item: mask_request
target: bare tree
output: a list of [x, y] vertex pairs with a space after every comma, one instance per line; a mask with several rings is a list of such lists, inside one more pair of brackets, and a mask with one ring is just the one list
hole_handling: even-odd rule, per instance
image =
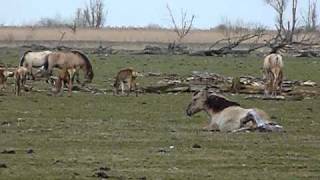
[[281, 38], [282, 34], [285, 32], [284, 19], [284, 14], [287, 7], [288, 1], [289, 0], [263, 0], [269, 5], [276, 11], [277, 15], [277, 21], [276, 26], [278, 33], [277, 35], [280, 36], [276, 38]]
[[181, 20], [180, 24], [178, 24], [176, 18], [175, 18], [171, 9], [167, 3], [167, 9], [169, 13], [171, 20], [172, 25], [173, 23], [174, 28], [174, 32], [177, 34], [178, 38], [178, 42], [181, 42], [190, 32], [191, 28], [192, 28], [195, 17], [195, 15], [191, 15], [191, 16], [189, 19], [187, 12], [183, 10], [181, 10]]
[[281, 49], [288, 45], [293, 44], [296, 31], [297, 19], [297, 14], [298, 0], [290, 0], [292, 1], [291, 6], [292, 7], [291, 11], [291, 15], [292, 19], [287, 21], [287, 27], [285, 24], [286, 19], [285, 18], [285, 12], [288, 6], [289, 2], [289, 0], [264, 0], [264, 2], [265, 2], [269, 5], [276, 11], [277, 15], [276, 27], [277, 31], [277, 35], [271, 40], [267, 42], [267, 45], [272, 49], [271, 52], [276, 52]]
[[318, 15], [317, 8], [317, 0], [309, 0], [308, 3], [308, 8], [307, 15], [303, 17], [305, 26], [305, 30], [310, 31], [308, 32], [312, 31], [315, 31], [317, 26]]
[[103, 27], [106, 20], [107, 13], [108, 12], [103, 9], [105, 9], [105, 5], [103, 1], [104, 0], [90, 0], [88, 4], [82, 9], [83, 8], [78, 8], [76, 11], [75, 16], [74, 23], [76, 27], [86, 27], [99, 28]]

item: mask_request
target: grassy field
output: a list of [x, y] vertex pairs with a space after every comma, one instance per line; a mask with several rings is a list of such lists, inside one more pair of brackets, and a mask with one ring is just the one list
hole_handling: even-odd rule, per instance
[[[207, 123], [207, 116], [202, 112], [190, 119], [185, 116], [185, 109], [190, 100], [191, 94], [171, 94], [165, 95], [147, 94], [136, 97], [115, 97], [110, 94], [104, 95], [95, 95], [87, 93], [74, 93], [71, 98], [66, 97], [66, 93], [61, 97], [48, 96], [46, 92], [36, 92], [26, 93], [21, 97], [14, 97], [11, 86], [0, 95], [0, 151], [13, 150], [14, 154], [0, 153], [0, 179], [94, 179], [95, 172], [102, 167], [111, 168], [106, 173], [113, 179], [291, 179], [320, 179], [320, 173], [320, 98], [316, 97], [299, 101], [277, 101], [245, 100], [242, 95], [233, 96], [225, 94], [231, 99], [241, 103], [245, 107], [258, 107], [264, 109], [279, 123], [284, 126], [286, 133], [248, 133], [232, 134], [205, 132], [200, 129]], [[100, 88], [110, 89], [110, 81], [119, 68], [131, 66], [142, 72], [150, 72], [177, 73], [182, 76], [190, 75], [192, 70], [214, 72], [229, 76], [245, 75], [260, 76], [262, 60], [256, 57], [242, 58], [228, 58], [173, 56], [114, 56], [104, 57], [90, 54], [95, 70], [95, 78], [92, 86]], [[285, 73], [287, 79], [313, 80], [320, 84], [320, 59], [285, 59]], [[19, 49], [0, 50], [0, 62], [13, 65], [17, 64]], [[158, 78], [143, 77], [139, 81], [142, 87], [156, 82]], [[37, 82], [34, 88], [49, 89], [44, 82]], [[201, 148], [192, 148], [196, 143]], [[5, 164], [8, 168], [1, 168], [1, 164]]]

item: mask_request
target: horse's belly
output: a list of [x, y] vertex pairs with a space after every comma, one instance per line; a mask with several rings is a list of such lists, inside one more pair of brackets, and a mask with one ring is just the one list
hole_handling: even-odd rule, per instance
[[227, 132], [239, 129], [241, 126], [241, 119], [247, 116], [247, 112], [248, 113], [246, 109], [239, 107], [229, 107], [222, 111], [219, 117], [218, 124], [220, 131], [225, 132]]

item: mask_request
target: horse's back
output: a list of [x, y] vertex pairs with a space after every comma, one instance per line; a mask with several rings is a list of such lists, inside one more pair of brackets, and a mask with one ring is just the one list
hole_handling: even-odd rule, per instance
[[35, 67], [39, 67], [44, 65], [43, 64], [45, 63], [45, 57], [49, 54], [53, 52], [50, 51], [43, 51], [39, 52], [29, 52], [24, 55], [23, 60], [22, 66], [25, 66], [30, 65]]
[[53, 66], [57, 66], [61, 68], [62, 68], [65, 66], [68, 68], [74, 68], [78, 66], [84, 65], [86, 63], [80, 55], [70, 52], [53, 52], [55, 53], [51, 53], [48, 57], [48, 62]]
[[266, 56], [264, 60], [264, 69], [280, 68], [284, 67], [283, 66], [283, 62], [282, 57], [280, 54], [271, 54], [267, 56]]

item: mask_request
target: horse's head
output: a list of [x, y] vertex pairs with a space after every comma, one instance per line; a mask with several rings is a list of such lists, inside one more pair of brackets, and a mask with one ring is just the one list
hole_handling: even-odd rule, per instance
[[225, 97], [224, 96], [213, 93], [211, 93], [209, 94], [207, 90], [203, 90], [195, 93], [194, 94], [192, 98], [192, 102], [189, 105], [186, 111], [186, 112], [188, 116], [192, 116], [194, 114], [203, 110], [208, 110], [214, 113], [218, 113], [227, 108], [231, 106], [240, 106], [240, 104], [229, 100]]
[[205, 103], [208, 97], [208, 91], [206, 90], [201, 90], [203, 91], [198, 91], [193, 94], [191, 103], [188, 106], [186, 110], [186, 114], [189, 116], [191, 116], [203, 110], [204, 110]]
[[91, 83], [94, 76], [94, 74], [92, 70], [92, 68], [90, 71], [89, 69], [85, 75], [85, 80], [86, 78], [85, 82], [90, 83]]

